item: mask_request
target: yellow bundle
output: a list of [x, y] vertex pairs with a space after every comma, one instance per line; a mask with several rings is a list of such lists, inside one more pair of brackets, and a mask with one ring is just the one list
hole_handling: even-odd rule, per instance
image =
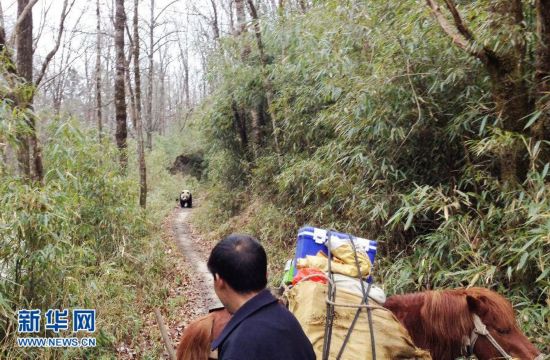
[[[295, 315], [313, 346], [318, 359], [322, 359], [322, 353], [326, 319], [326, 309], [327, 285], [309, 281], [304, 281], [299, 283], [286, 293], [289, 303], [289, 310]], [[431, 359], [429, 353], [416, 347], [407, 331], [390, 311], [380, 306], [376, 306], [372, 310], [372, 316], [376, 353], [377, 359], [414, 359], [427, 360]], [[372, 359], [372, 352], [370, 332], [367, 311], [363, 308], [342, 354], [341, 360]], [[336, 306], [332, 333], [329, 359], [335, 359], [340, 350], [357, 310], [356, 308]], [[342, 290], [336, 290], [335, 303], [355, 304], [360, 305], [362, 297]]]
[[[334, 258], [331, 263], [331, 268], [332, 272], [352, 277], [358, 277], [357, 267], [353, 247], [348, 243], [344, 243], [337, 247], [333, 248], [331, 252]], [[327, 272], [328, 270], [328, 259], [321, 251], [317, 255], [313, 256], [308, 255], [304, 258], [297, 260], [297, 268], [315, 268]], [[365, 252], [357, 251], [357, 259], [359, 264], [362, 278], [369, 275], [372, 267], [370, 260]]]

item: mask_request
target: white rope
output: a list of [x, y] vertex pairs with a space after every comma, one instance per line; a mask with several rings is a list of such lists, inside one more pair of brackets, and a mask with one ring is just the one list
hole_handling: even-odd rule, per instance
[[[356, 304], [335, 302], [330, 300], [328, 294], [325, 300], [326, 303], [336, 307], [354, 308], [357, 309], [361, 308], [364, 309], [379, 309], [389, 311], [389, 310], [379, 305]], [[318, 273], [316, 274], [312, 274], [305, 276], [299, 280], [295, 283], [297, 284], [303, 281], [308, 280], [315, 277], [319, 277], [323, 278], [333, 286], [331, 286], [334, 292], [335, 292], [336, 287], [333, 280], [329, 278], [326, 274], [322, 273]]]

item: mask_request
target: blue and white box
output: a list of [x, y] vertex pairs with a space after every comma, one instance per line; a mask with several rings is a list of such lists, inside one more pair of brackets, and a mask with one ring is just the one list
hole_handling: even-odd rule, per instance
[[[320, 251], [321, 251], [328, 256], [327, 239], [328, 230], [318, 228], [310, 226], [305, 226], [299, 229], [296, 249], [295, 264], [297, 259], [304, 258], [308, 255], [314, 256]], [[360, 251], [366, 252], [372, 264], [374, 264], [375, 258], [377, 251], [377, 241], [352, 236], [348, 234], [335, 231], [331, 231], [331, 242], [340, 243], [343, 241], [349, 242], [352, 237], [357, 250]], [[369, 275], [369, 283], [371, 279]]]

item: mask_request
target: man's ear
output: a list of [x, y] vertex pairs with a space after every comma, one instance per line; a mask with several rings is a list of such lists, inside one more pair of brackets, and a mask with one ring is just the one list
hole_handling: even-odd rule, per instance
[[220, 275], [216, 273], [215, 275], [214, 273], [214, 281], [215, 285], [216, 285], [220, 287], [225, 287], [226, 285], [226, 283], [224, 279], [219, 276]]

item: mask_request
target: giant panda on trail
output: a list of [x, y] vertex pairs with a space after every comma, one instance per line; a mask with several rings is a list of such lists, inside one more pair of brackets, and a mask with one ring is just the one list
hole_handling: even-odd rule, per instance
[[179, 198], [181, 208], [188, 207], [188, 208], [192, 208], [192, 195], [190, 191], [188, 190], [183, 190], [180, 194], [180, 200]]

